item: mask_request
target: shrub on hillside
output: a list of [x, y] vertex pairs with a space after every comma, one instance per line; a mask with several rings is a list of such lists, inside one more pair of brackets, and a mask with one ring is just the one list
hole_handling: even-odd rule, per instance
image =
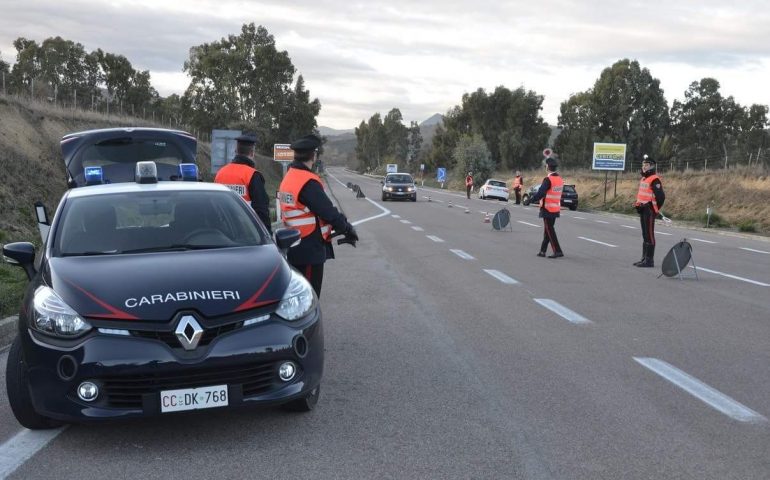
[[756, 233], [757, 229], [754, 221], [750, 220], [746, 220], [739, 223], [738, 224], [738, 230], [741, 232], [747, 232]]

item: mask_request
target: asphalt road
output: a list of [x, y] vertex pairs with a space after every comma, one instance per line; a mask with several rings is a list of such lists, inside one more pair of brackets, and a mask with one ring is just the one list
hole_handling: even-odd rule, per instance
[[[536, 208], [509, 205], [513, 232], [493, 231], [481, 212], [495, 212], [506, 204], [421, 188], [418, 202], [380, 202], [379, 181], [332, 168], [329, 184], [349, 218], [358, 222], [359, 248], [337, 247], [337, 259], [327, 263], [322, 299], [327, 353], [321, 403], [311, 414], [289, 414], [277, 409], [175, 415], [136, 422], [68, 427], [13, 472], [13, 478], [282, 478], [765, 479], [770, 477], [770, 243], [764, 239], [658, 225], [657, 262], [681, 238], [691, 240], [699, 279], [656, 278], [661, 270], [631, 267], [641, 254], [641, 236], [637, 218], [565, 211], [555, 226], [566, 256], [560, 259], [536, 258], [543, 232]], [[0, 396], [0, 442], [17, 445], [20, 437], [3, 392]], [[344, 183], [359, 183], [368, 199], [357, 199]]]

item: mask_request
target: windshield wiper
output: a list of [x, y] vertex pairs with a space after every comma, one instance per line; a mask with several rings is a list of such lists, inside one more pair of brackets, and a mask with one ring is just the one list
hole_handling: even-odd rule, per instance
[[95, 251], [77, 252], [71, 253], [73, 252], [63, 253], [61, 255], [62, 257], [77, 256], [89, 256], [108, 255], [112, 255], [120, 253], [116, 250], [109, 251]]
[[217, 245], [195, 244], [174, 244], [170, 245], [132, 249], [123, 250], [121, 253], [127, 254], [136, 253], [162, 252], [177, 251], [193, 250], [212, 249], [227, 248], [227, 245]]

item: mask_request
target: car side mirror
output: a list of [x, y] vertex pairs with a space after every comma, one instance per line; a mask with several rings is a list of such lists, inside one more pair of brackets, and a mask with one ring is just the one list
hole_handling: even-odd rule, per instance
[[285, 229], [280, 229], [275, 232], [275, 240], [277, 245], [279, 249], [285, 252], [290, 248], [295, 246], [299, 244], [301, 239], [300, 231], [296, 229], [287, 228]]
[[3, 257], [6, 262], [10, 264], [19, 266], [24, 269], [30, 281], [35, 276], [36, 272], [33, 265], [35, 257], [35, 248], [33, 244], [29, 242], [15, 242], [3, 246], [2, 251]]
[[380, 183], [382, 185], [384, 185], [384, 181], [381, 180]]

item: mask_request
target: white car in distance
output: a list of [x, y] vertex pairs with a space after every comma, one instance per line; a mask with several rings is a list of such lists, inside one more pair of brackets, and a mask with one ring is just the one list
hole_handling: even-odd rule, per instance
[[479, 188], [478, 197], [480, 199], [495, 198], [507, 202], [509, 199], [509, 190], [507, 187], [506, 182], [499, 180], [489, 179]]

